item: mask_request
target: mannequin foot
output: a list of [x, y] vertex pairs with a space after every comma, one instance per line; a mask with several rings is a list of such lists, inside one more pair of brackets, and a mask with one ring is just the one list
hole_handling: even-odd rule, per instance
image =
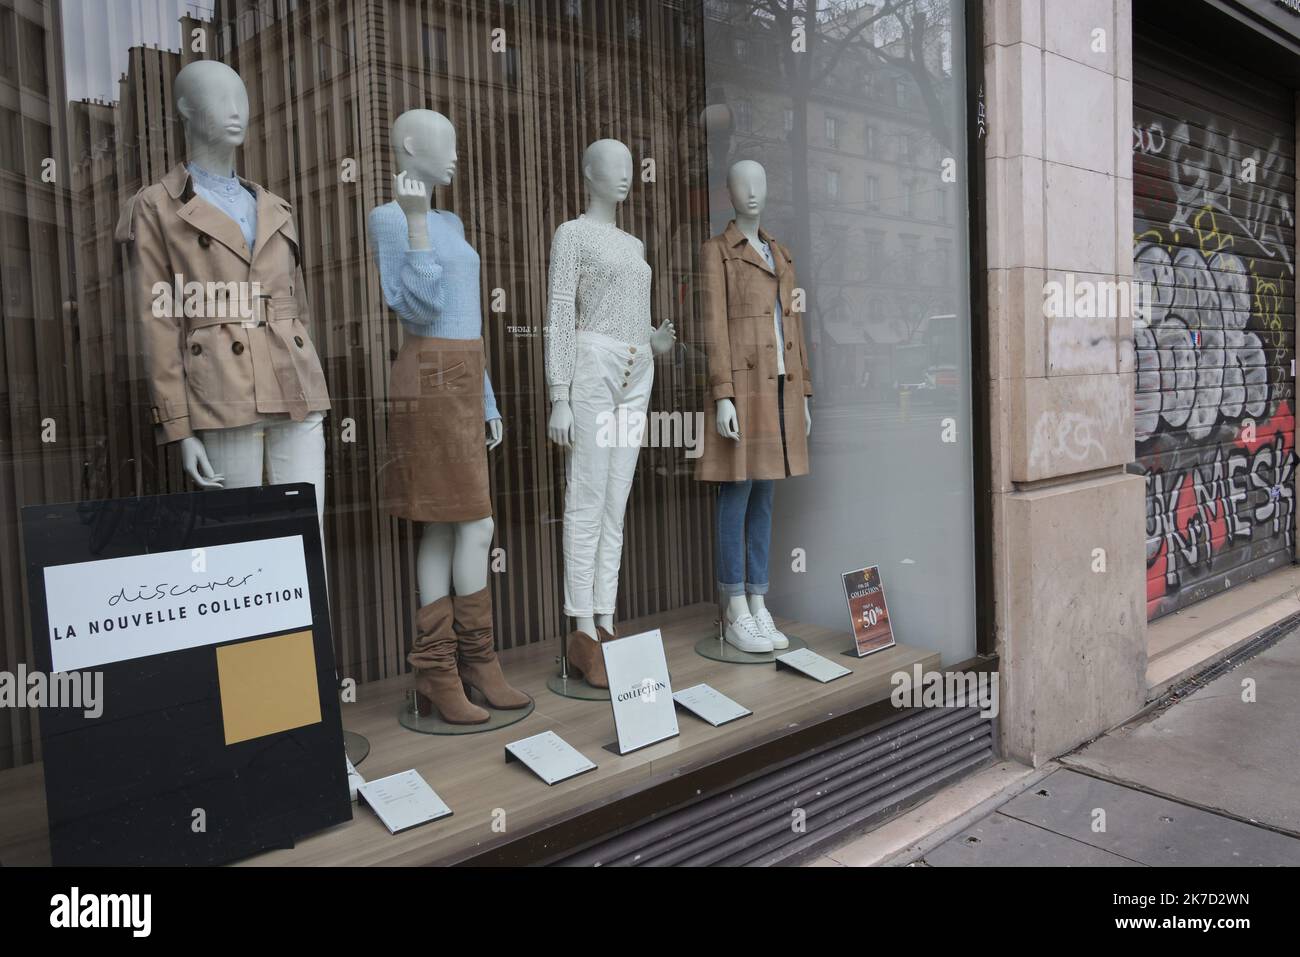
[[774, 649], [781, 650], [789, 647], [789, 639], [777, 627], [761, 596], [751, 596], [749, 605], [751, 613], [758, 627], [759, 632], [769, 639]]
[[594, 618], [597, 636], [602, 643], [615, 640], [618, 636], [614, 623], [614, 614], [599, 614]]
[[420, 716], [427, 717], [436, 710], [444, 721], [453, 724], [481, 724], [489, 720], [490, 713], [469, 701], [457, 667], [457, 636], [453, 630], [453, 602], [448, 595], [419, 609], [417, 613], [417, 633], [409, 661], [415, 669], [415, 686], [417, 697], [417, 709]]
[[772, 642], [762, 631], [741, 596], [740, 601], [740, 611], [733, 612], [734, 602], [729, 602], [724, 612], [724, 639], [739, 650], [749, 653], [767, 653], [773, 651], [774, 647]]
[[568, 636], [566, 644], [566, 659], [569, 670], [593, 687], [600, 688], [608, 688], [608, 679], [606, 674], [602, 651], [598, 640], [579, 630], [575, 630]]

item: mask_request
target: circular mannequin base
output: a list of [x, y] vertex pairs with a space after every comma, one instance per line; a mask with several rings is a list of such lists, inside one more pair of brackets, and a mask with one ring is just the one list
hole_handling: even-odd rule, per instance
[[409, 730], [424, 734], [453, 736], [474, 734], [492, 731], [518, 723], [531, 714], [535, 708], [535, 701], [530, 697], [527, 707], [511, 710], [492, 708], [476, 694], [472, 696], [471, 701], [489, 712], [489, 720], [479, 724], [455, 724], [444, 721], [435, 707], [428, 716], [421, 716], [416, 709], [412, 690], [398, 712], [398, 719], [401, 726]]
[[347, 758], [351, 761], [354, 767], [359, 767], [370, 752], [370, 744], [367, 738], [354, 732], [344, 730], [343, 735]]
[[774, 662], [777, 655], [807, 647], [807, 643], [798, 637], [788, 636], [789, 644], [787, 648], [761, 653], [753, 653], [741, 651], [729, 643], [720, 640], [715, 634], [702, 639], [695, 644], [695, 651], [701, 656], [711, 660], [736, 664], [765, 664]]
[[583, 679], [572, 676], [565, 678], [558, 674], [554, 674], [547, 679], [547, 687], [557, 695], [580, 700], [603, 701], [608, 701], [610, 696], [608, 688], [597, 688], [589, 684]]

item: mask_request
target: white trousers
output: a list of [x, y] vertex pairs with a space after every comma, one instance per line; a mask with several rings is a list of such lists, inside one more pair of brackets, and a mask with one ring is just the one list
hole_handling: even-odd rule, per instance
[[203, 430], [198, 433], [214, 470], [225, 477], [224, 488], [244, 488], [271, 484], [310, 483], [315, 485], [318, 519], [322, 524], [323, 543], [323, 509], [325, 489], [324, 434], [324, 412], [311, 412], [299, 423], [286, 417], [270, 419], [244, 426], [223, 429]]
[[646, 426], [646, 412], [655, 374], [650, 345], [634, 346], [598, 333], [579, 331], [573, 380], [569, 398], [573, 419], [573, 442], [566, 459], [566, 490], [563, 532], [565, 571], [564, 613], [573, 618], [615, 613], [622, 548], [624, 515]]

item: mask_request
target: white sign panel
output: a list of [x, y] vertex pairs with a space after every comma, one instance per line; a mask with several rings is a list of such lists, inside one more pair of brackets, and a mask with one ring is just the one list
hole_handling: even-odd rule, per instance
[[305, 627], [313, 623], [302, 535], [123, 557], [50, 567], [44, 570], [53, 670], [64, 672]]
[[358, 788], [358, 795], [373, 810], [392, 834], [451, 815], [452, 811], [416, 770], [410, 770], [369, 782]]
[[679, 734], [671, 684], [660, 631], [655, 630], [601, 644], [605, 662], [618, 739], [618, 753], [624, 754]]
[[517, 760], [522, 762], [548, 785], [553, 785], [563, 780], [596, 769], [596, 765], [552, 731], [548, 731], [506, 744], [506, 761]]
[[778, 655], [775, 660], [778, 671], [783, 667], [798, 671], [824, 683], [849, 675], [852, 671], [806, 648], [804, 648]]
[[754, 713], [706, 684], [699, 684], [675, 693], [674, 698], [676, 702], [715, 727]]

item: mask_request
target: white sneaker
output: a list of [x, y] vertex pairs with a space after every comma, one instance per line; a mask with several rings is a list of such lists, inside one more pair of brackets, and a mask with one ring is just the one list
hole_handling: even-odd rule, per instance
[[345, 759], [347, 771], [350, 798], [353, 803], [357, 802], [358, 794], [358, 788], [366, 783], [364, 777], [360, 774], [347, 756], [345, 754]]
[[727, 623], [724, 636], [726, 641], [741, 651], [752, 653], [764, 653], [771, 652], [774, 646], [771, 640], [763, 634], [753, 616], [746, 614], [735, 620]]
[[764, 607], [753, 616], [757, 624], [759, 632], [769, 639], [774, 649], [785, 649], [789, 647], [789, 639], [776, 627], [770, 612]]

